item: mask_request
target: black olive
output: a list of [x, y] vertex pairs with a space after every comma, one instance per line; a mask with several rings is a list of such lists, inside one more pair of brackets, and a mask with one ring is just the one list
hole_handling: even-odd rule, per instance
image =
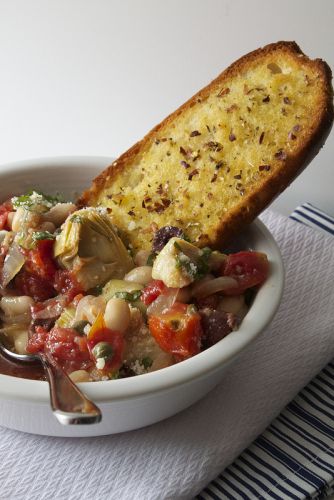
[[152, 248], [153, 252], [157, 253], [161, 251], [171, 238], [176, 237], [180, 238], [184, 238], [184, 232], [180, 228], [173, 226], [164, 226], [157, 231], [154, 236]]
[[229, 334], [234, 328], [236, 324], [236, 317], [231, 313], [227, 313], [222, 311], [206, 308], [199, 311], [201, 318], [201, 322], [203, 330], [203, 336], [202, 340], [203, 348], [205, 349], [215, 344]]

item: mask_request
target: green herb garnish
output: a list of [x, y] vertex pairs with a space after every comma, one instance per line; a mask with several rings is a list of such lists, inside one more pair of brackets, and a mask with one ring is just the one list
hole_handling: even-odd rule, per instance
[[76, 214], [75, 214], [70, 217], [70, 222], [78, 223], [82, 223], [82, 217], [80, 215]]
[[153, 362], [153, 361], [150, 357], [146, 357], [142, 359], [141, 362], [142, 365], [146, 370], [152, 366]]
[[29, 210], [33, 207], [39, 205], [45, 206], [46, 208], [50, 208], [60, 202], [61, 200], [59, 196], [51, 196], [35, 190], [32, 190], [27, 193], [23, 195], [17, 197], [13, 197], [11, 200], [14, 208], [22, 207]]
[[179, 251], [182, 252], [182, 249], [179, 243], [175, 241], [174, 243], [174, 247]]
[[114, 296], [114, 297], [119, 298], [125, 300], [129, 302], [133, 302], [138, 301], [141, 295], [141, 290], [136, 290], [132, 292], [120, 291], [115, 293]]
[[55, 239], [56, 235], [53, 234], [48, 231], [37, 231], [32, 234], [32, 239], [35, 243], [36, 242], [40, 240], [51, 240]]
[[209, 260], [211, 253], [212, 255], [212, 250], [208, 247], [204, 247], [202, 250], [202, 255], [201, 255], [197, 264], [199, 273], [201, 276], [199, 277], [202, 277], [209, 272], [210, 269], [209, 264]]
[[176, 268], [184, 270], [189, 277], [195, 279], [197, 279], [198, 274], [198, 270], [197, 265], [190, 260], [185, 254], [182, 254], [182, 256], [177, 256], [176, 259]]
[[94, 295], [94, 296], [98, 296], [102, 294], [103, 286], [104, 285], [96, 285], [95, 287], [90, 290], [90, 293]]
[[151, 266], [152, 267], [157, 254], [154, 252], [152, 253], [148, 256], [146, 264], [147, 266]]
[[176, 257], [176, 268], [184, 270], [188, 276], [196, 280], [200, 279], [207, 274], [209, 270], [209, 266], [208, 261], [210, 256], [212, 252], [210, 248], [206, 247], [202, 249], [201, 254], [195, 261], [191, 260], [183, 251], [182, 247], [176, 242], [174, 242], [174, 246], [180, 253]]

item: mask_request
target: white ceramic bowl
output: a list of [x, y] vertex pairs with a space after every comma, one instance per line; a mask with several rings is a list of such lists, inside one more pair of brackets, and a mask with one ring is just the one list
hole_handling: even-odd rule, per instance
[[[259, 291], [251, 308], [238, 330], [232, 333], [214, 346], [194, 357], [175, 365], [156, 372], [131, 378], [110, 381], [80, 384], [83, 391], [99, 405], [103, 413], [102, 423], [82, 426], [63, 426], [57, 422], [50, 410], [48, 387], [46, 382], [22, 379], [0, 374], [0, 425], [32, 433], [57, 436], [92, 436], [117, 433], [143, 427], [173, 415], [189, 406], [204, 396], [222, 379], [225, 370], [237, 357], [266, 327], [273, 317], [279, 305], [283, 287], [283, 266], [279, 250], [271, 234], [260, 221], [255, 221], [242, 236], [245, 247], [265, 252], [270, 260], [270, 276]], [[72, 197], [90, 185], [91, 180], [111, 162], [111, 158], [97, 157], [58, 157], [58, 158], [31, 160], [0, 167], [0, 200], [22, 193], [34, 188], [52, 194], [59, 192]]]

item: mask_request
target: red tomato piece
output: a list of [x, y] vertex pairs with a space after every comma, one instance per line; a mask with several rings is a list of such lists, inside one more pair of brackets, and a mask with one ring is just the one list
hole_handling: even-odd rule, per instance
[[11, 199], [9, 199], [2, 203], [2, 206], [5, 207], [8, 212], [12, 212], [13, 211], [13, 207]]
[[36, 274], [32, 274], [24, 270], [15, 277], [15, 288], [23, 295], [27, 295], [32, 297], [35, 301], [40, 302], [44, 301], [55, 296], [55, 291], [51, 283], [47, 280], [42, 278]]
[[224, 294], [231, 295], [238, 295], [242, 293], [247, 289], [262, 284], [267, 278], [269, 270], [269, 263], [266, 255], [263, 253], [252, 251], [242, 251], [237, 253], [228, 255], [228, 256], [223, 269], [223, 275], [234, 278], [238, 283], [239, 286], [224, 290]]
[[35, 249], [28, 251], [27, 259], [25, 265], [25, 269], [32, 274], [36, 274], [41, 278], [48, 280], [53, 280], [54, 276], [56, 272], [56, 267], [55, 263], [53, 259], [53, 240], [39, 240]]
[[27, 349], [29, 353], [34, 353], [42, 351], [47, 352], [53, 356], [58, 361], [65, 371], [69, 373], [75, 370], [91, 368], [93, 364], [90, 355], [87, 344], [87, 339], [78, 335], [76, 331], [70, 328], [54, 327], [49, 333], [42, 327], [36, 326], [34, 334], [33, 333], [29, 339]]
[[74, 297], [81, 293], [83, 289], [76, 279], [74, 275], [70, 271], [66, 270], [58, 270], [55, 272], [54, 283], [54, 287], [58, 293], [66, 295], [71, 302], [74, 298]]
[[69, 372], [80, 369], [86, 369], [92, 366], [89, 350], [88, 349], [86, 337], [81, 337], [76, 330], [69, 328], [54, 327], [49, 333], [45, 345], [45, 351], [47, 351], [53, 356], [57, 358], [65, 370]]
[[27, 351], [30, 353], [35, 353], [40, 352], [44, 350], [46, 340], [48, 335], [48, 331], [46, 330], [41, 326], [36, 326], [35, 328], [35, 332], [31, 335], [28, 341], [27, 347]]
[[45, 345], [45, 351], [47, 351], [53, 356], [57, 358], [65, 370], [69, 372], [81, 369], [86, 369], [92, 366], [92, 362], [88, 348], [86, 337], [79, 336], [76, 330], [69, 328], [54, 327], [49, 333]]
[[5, 229], [9, 229], [8, 225], [7, 227], [8, 216], [9, 212], [13, 211], [12, 202], [9, 200], [0, 205], [0, 230]]
[[95, 346], [100, 342], [106, 342], [110, 344], [112, 348], [112, 356], [110, 360], [106, 360], [105, 366], [102, 370], [110, 372], [117, 371], [121, 367], [123, 360], [123, 356], [125, 345], [123, 336], [120, 332], [112, 330], [106, 327], [104, 327], [89, 333], [87, 337], [88, 345], [92, 357], [94, 358], [92, 351]]
[[158, 315], [153, 315], [149, 317], [148, 324], [151, 333], [161, 348], [167, 352], [177, 356], [180, 360], [191, 357], [200, 352], [202, 332], [200, 315], [196, 312], [189, 312], [188, 304], [176, 303], [170, 308]]
[[152, 280], [142, 291], [141, 298], [142, 302], [146, 305], [150, 305], [154, 300], [163, 293], [166, 288], [166, 285], [160, 280]]

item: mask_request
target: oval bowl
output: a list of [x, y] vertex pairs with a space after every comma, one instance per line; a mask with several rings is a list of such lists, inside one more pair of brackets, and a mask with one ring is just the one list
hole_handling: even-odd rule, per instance
[[[83, 426], [63, 426], [56, 421], [50, 410], [48, 386], [47, 382], [18, 378], [0, 374], [0, 398], [1, 404], [0, 425], [22, 431], [45, 435], [79, 437], [112, 434], [135, 429], [149, 425], [173, 415], [199, 400], [219, 383], [226, 369], [238, 356], [267, 326], [272, 319], [279, 305], [283, 289], [284, 275], [281, 255], [273, 237], [261, 221], [257, 220], [247, 228], [238, 242], [240, 248], [249, 248], [266, 253], [270, 261], [270, 276], [258, 292], [250, 309], [239, 328], [212, 347], [192, 358], [167, 368], [155, 372], [126, 379], [86, 383], [80, 383], [81, 389], [100, 406], [103, 413], [102, 423]], [[0, 201], [35, 188], [51, 195], [59, 192], [73, 199], [90, 185], [92, 179], [112, 162], [112, 158], [100, 157], [83, 157], [77, 156], [36, 159], [3, 165], [0, 169]]]

